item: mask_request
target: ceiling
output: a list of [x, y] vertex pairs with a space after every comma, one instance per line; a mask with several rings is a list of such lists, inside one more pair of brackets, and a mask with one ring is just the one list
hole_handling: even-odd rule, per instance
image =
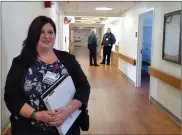
[[[74, 16], [75, 18], [75, 23], [78, 24], [101, 24], [109, 18], [114, 17], [120, 17], [121, 13], [131, 8], [137, 4], [139, 2], [113, 2], [88, 2], [69, 2], [63, 1], [65, 2], [60, 2], [61, 8], [63, 9], [65, 16]], [[113, 8], [112, 10], [108, 11], [99, 11], [94, 9], [100, 7], [104, 7]]]
[[[63, 8], [64, 12], [66, 16], [88, 16], [105, 17], [119, 17], [121, 13], [131, 8], [137, 4], [139, 2], [113, 2], [89, 2], [91, 1], [85, 2], [69, 2], [63, 1], [65, 2], [60, 2], [61, 8]], [[109, 11], [98, 11], [94, 9], [97, 7], [104, 7], [113, 8], [113, 10]]]
[[87, 16], [75, 16], [75, 23], [79, 23], [83, 24], [81, 23], [88, 24], [101, 24], [102, 22], [107, 20], [109, 18], [107, 17], [101, 17]]

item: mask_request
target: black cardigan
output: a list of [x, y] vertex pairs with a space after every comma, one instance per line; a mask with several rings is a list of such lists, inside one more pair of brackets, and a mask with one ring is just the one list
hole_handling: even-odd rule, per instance
[[[6, 105], [8, 109], [11, 113], [11, 115], [10, 119], [12, 123], [12, 128], [16, 125], [23, 126], [20, 128], [29, 128], [30, 124], [30, 120], [21, 116], [20, 115], [19, 113], [21, 108], [23, 107], [24, 103], [29, 103], [29, 98], [24, 95], [24, 87], [25, 76], [28, 71], [29, 66], [31, 65], [22, 60], [22, 56], [20, 55], [15, 58], [14, 58], [6, 80], [4, 98]], [[55, 49], [54, 50], [54, 51], [57, 57], [63, 64], [72, 78], [76, 88], [76, 93], [74, 97], [74, 99], [76, 99], [82, 102], [83, 106], [86, 106], [88, 103], [90, 92], [90, 86], [88, 81], [78, 62], [76, 61], [75, 56], [63, 51], [59, 51]], [[19, 120], [19, 125], [18, 123], [14, 123], [13, 118], [14, 120], [14, 116], [18, 116]], [[21, 127], [16, 127], [19, 128]]]

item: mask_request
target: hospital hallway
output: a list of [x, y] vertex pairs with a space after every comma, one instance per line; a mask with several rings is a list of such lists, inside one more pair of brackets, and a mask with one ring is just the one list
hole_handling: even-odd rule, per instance
[[[87, 48], [81, 47], [75, 47], [73, 53], [76, 57], [85, 73], [88, 78], [89, 82], [91, 86], [91, 90], [89, 104], [90, 128], [88, 132], [83, 132], [83, 134], [180, 134], [180, 127], [167, 115], [159, 108], [146, 98], [144, 94], [144, 90], [135, 87], [128, 81], [126, 77], [121, 74], [115, 67], [104, 65], [100, 65], [99, 67], [89, 66], [89, 54]], [[98, 64], [100, 64], [100, 60], [98, 60]]]

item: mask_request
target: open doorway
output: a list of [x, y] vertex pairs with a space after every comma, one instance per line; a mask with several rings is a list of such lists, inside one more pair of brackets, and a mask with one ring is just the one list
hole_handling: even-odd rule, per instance
[[150, 79], [150, 75], [148, 73], [148, 68], [151, 64], [151, 53], [152, 39], [153, 21], [153, 10], [151, 10], [149, 11], [144, 13], [139, 16], [139, 38], [138, 51], [137, 68], [137, 87], [141, 87], [144, 91], [144, 94], [147, 96], [149, 96], [149, 91]]

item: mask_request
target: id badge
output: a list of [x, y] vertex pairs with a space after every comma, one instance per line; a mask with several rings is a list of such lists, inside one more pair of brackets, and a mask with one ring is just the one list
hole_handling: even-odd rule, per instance
[[47, 72], [43, 79], [43, 82], [50, 85], [54, 83], [59, 77], [59, 74], [53, 73], [49, 71], [47, 71]]

